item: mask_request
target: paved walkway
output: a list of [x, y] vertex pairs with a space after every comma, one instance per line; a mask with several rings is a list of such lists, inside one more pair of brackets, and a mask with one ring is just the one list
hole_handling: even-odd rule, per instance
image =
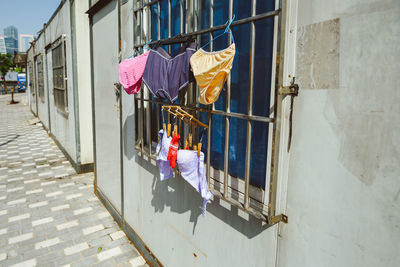
[[0, 266], [142, 266], [145, 262], [98, 199], [93, 192], [93, 173], [77, 175], [62, 153], [40, 125], [30, 125], [27, 121], [34, 118], [27, 105], [24, 105], [25, 94], [16, 97], [21, 103], [14, 105], [8, 105], [9, 96], [0, 96]]

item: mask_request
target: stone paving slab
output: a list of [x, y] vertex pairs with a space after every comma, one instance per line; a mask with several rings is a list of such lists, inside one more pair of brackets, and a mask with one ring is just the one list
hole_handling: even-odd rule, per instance
[[93, 192], [93, 173], [78, 175], [62, 153], [40, 124], [30, 124], [35, 118], [26, 104], [26, 94], [18, 94], [15, 99], [20, 102], [15, 105], [9, 105], [9, 96], [0, 96], [0, 266], [139, 266], [148, 266], [143, 258], [129, 241], [126, 236]]

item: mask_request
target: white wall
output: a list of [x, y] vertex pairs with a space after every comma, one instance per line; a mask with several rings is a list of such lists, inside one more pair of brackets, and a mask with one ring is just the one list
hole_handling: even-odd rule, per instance
[[[55, 138], [76, 164], [88, 164], [93, 162], [93, 145], [92, 122], [91, 93], [90, 55], [89, 32], [89, 19], [85, 12], [88, 8], [88, 1], [74, 1], [75, 9], [75, 17], [71, 19], [70, 1], [66, 1], [53, 17], [36, 41], [34, 49], [31, 48], [28, 53], [29, 60], [33, 60], [33, 49], [36, 56], [41, 53], [44, 55], [43, 63], [45, 68], [44, 72], [45, 94], [43, 102], [39, 99], [38, 104], [38, 115], [46, 127], [50, 129]], [[55, 107], [52, 71], [52, 48], [48, 49], [46, 55], [45, 46], [50, 45], [62, 36], [65, 36], [66, 46], [67, 81], [68, 103], [68, 112], [62, 112]], [[76, 42], [76, 66], [73, 65], [72, 52], [72, 39], [71, 20], [77, 25], [75, 34]], [[30, 96], [29, 100], [32, 110], [35, 111], [36, 107], [35, 99]], [[74, 90], [77, 90], [77, 103], [75, 103]], [[79, 122], [79, 129], [76, 127], [77, 119]], [[77, 147], [80, 151], [80, 158], [78, 158], [78, 154]], [[75, 116], [75, 107], [79, 116]], [[77, 74], [75, 78], [73, 74]], [[77, 88], [74, 88], [76, 83]], [[78, 134], [79, 140], [76, 137]]]
[[400, 179], [400, 143], [399, 134], [400, 95], [396, 80], [400, 71], [399, 61], [400, 57], [400, 1], [376, 0], [328, 1], [305, 0], [299, 2], [298, 15], [296, 73], [300, 87], [300, 93], [294, 103], [293, 136], [290, 157], [287, 212], [289, 224], [280, 224], [281, 238], [279, 248], [279, 266], [397, 266], [400, 261]]
[[85, 12], [89, 9], [89, 5], [88, 1], [74, 1], [75, 9], [76, 40], [77, 74], [78, 95], [79, 103], [79, 123], [80, 130], [81, 160], [82, 164], [93, 162], [93, 142], [92, 119], [91, 85], [90, 53], [89, 17]]
[[66, 37], [66, 47], [67, 69], [68, 84], [67, 88], [68, 92], [68, 114], [66, 115], [61, 112], [55, 107], [52, 77], [51, 50], [49, 50], [48, 57], [48, 62], [50, 97], [50, 107], [51, 127], [52, 133], [55, 137], [75, 162], [76, 162], [76, 150], [75, 127], [73, 88], [73, 74], [72, 63], [70, 17], [70, 8], [68, 0], [57, 13], [46, 28], [46, 45], [52, 43], [65, 33]]

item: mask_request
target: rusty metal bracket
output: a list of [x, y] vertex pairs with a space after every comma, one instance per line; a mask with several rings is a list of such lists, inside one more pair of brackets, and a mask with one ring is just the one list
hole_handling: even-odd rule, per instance
[[119, 82], [115, 82], [117, 83], [114, 83], [115, 95], [116, 93], [117, 100], [120, 96], [121, 92], [121, 84]]
[[287, 216], [283, 214], [281, 214], [274, 216], [270, 217], [268, 223], [271, 225], [273, 225], [280, 222], [283, 222], [287, 224], [288, 222], [288, 218]]
[[288, 95], [289, 95], [291, 99], [290, 104], [289, 126], [288, 142], [287, 147], [287, 152], [289, 152], [291, 146], [292, 132], [292, 124], [293, 114], [294, 96], [298, 96], [299, 90], [299, 86], [295, 82], [295, 77], [293, 77], [290, 86], [280, 86], [278, 92], [279, 95], [283, 95], [284, 97]]
[[280, 86], [278, 91], [279, 95], [289, 95], [298, 96], [299, 88], [298, 84], [295, 83], [295, 78], [294, 76], [291, 82], [291, 85], [287, 86]]

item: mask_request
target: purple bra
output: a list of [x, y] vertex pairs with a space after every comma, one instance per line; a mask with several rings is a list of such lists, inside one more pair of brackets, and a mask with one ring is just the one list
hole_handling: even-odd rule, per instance
[[162, 181], [168, 179], [173, 176], [173, 171], [171, 167], [169, 166], [169, 162], [167, 159], [169, 148], [169, 147], [172, 137], [168, 137], [167, 134], [164, 134], [162, 128], [159, 132], [160, 141], [157, 146], [156, 151], [157, 155], [156, 156], [156, 161], [159, 168], [160, 174], [160, 180]]
[[166, 98], [170, 101], [173, 102], [178, 96], [179, 91], [185, 87], [190, 82], [194, 80], [193, 74], [190, 69], [190, 58], [195, 52], [197, 47], [196, 43], [191, 43], [185, 47], [181, 47], [178, 53], [175, 57], [171, 57], [163, 48], [159, 47], [154, 50], [150, 50], [143, 76], [143, 81], [154, 96], [160, 98]]
[[[204, 160], [204, 153], [200, 151], [200, 156], [197, 156], [197, 151], [191, 150], [178, 150], [177, 155], [177, 163], [182, 177], [200, 193], [203, 199], [203, 216], [205, 216], [207, 202], [211, 199], [212, 195], [208, 188], [207, 179], [205, 175]], [[173, 175], [173, 171], [169, 164], [169, 161], [167, 160], [168, 152], [170, 144], [172, 137], [169, 137], [160, 130], [159, 133], [160, 140], [157, 146], [156, 151], [156, 159], [160, 174], [160, 180], [162, 181], [171, 178]]]
[[177, 159], [177, 163], [181, 172], [182, 177], [198, 191], [201, 195], [204, 200], [203, 203], [203, 217], [205, 214], [207, 202], [212, 198], [212, 194], [209, 190], [206, 175], [205, 177], [204, 158], [204, 153], [200, 151], [200, 156], [197, 155], [197, 151], [191, 150], [178, 150]]

